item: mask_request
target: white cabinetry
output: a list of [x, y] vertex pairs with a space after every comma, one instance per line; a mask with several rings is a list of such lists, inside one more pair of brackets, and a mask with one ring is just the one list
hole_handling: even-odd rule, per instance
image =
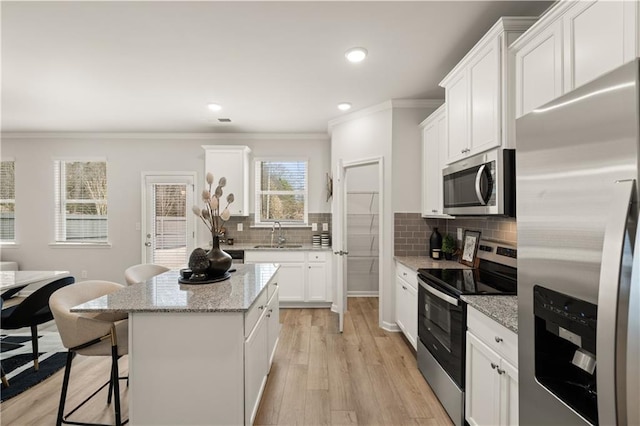
[[515, 143], [514, 138], [514, 117], [512, 112], [513, 94], [512, 90], [514, 69], [513, 58], [508, 55], [508, 45], [536, 21], [536, 18], [520, 17], [502, 17], [442, 81], [439, 85], [445, 88], [447, 127], [446, 163], [450, 163], [495, 147], [513, 148]]
[[[225, 199], [228, 194], [233, 193], [236, 200], [229, 207], [232, 216], [249, 216], [249, 178], [250, 162], [249, 158], [251, 151], [247, 146], [221, 145], [203, 145], [205, 152], [205, 175], [209, 172], [214, 175], [214, 182], [213, 189], [217, 186], [218, 182], [221, 177], [226, 177], [227, 183], [224, 189], [224, 195]], [[226, 206], [226, 200], [222, 207]]]
[[516, 61], [516, 117], [521, 116], [563, 94], [568, 92], [629, 61], [640, 55], [640, 3], [636, 1], [616, 1], [599, 0], [595, 1], [560, 1], [544, 15], [509, 48]]
[[331, 264], [332, 258], [324, 251], [313, 251], [309, 252], [299, 251], [254, 251], [246, 250], [245, 255], [245, 263], [249, 264], [256, 263], [276, 263], [280, 265], [278, 283], [279, 281], [280, 302], [300, 302], [311, 303], [318, 302], [322, 303], [331, 302], [332, 298], [331, 289]]
[[422, 200], [422, 217], [452, 217], [443, 213], [443, 181], [442, 170], [445, 163], [447, 144], [447, 132], [446, 105], [442, 105], [421, 123], [422, 131], [422, 183], [423, 187]]
[[473, 308], [469, 306], [467, 321], [468, 327], [466, 343], [466, 382], [465, 405], [465, 418], [470, 425], [518, 425], [518, 381], [517, 358], [517, 335]]
[[245, 419], [245, 424], [249, 425], [253, 424], [266, 383], [275, 352], [280, 332], [279, 315], [279, 301], [278, 286], [276, 282], [280, 280], [279, 272], [270, 285], [275, 284], [275, 290], [271, 295], [269, 290], [265, 291], [254, 303], [245, 316], [245, 332], [246, 336], [244, 345]]
[[407, 339], [416, 350], [417, 348], [417, 314], [418, 306], [417, 287], [418, 285], [416, 273], [398, 262], [396, 262], [396, 322], [404, 334]]

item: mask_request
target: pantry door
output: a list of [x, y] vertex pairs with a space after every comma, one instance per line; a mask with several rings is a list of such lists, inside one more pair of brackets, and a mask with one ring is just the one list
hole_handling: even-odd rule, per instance
[[196, 172], [143, 172], [142, 187], [142, 263], [155, 263], [173, 269], [185, 267], [188, 263], [188, 257], [195, 247], [195, 216], [193, 212]]

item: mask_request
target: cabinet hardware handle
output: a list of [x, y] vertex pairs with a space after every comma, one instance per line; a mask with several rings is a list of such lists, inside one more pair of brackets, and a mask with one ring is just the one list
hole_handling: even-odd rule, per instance
[[502, 375], [505, 371], [505, 370], [498, 368], [497, 369], [498, 374]]
[[495, 336], [495, 339], [496, 343], [500, 343], [503, 342], [503, 338], [499, 337], [500, 336]]
[[272, 284], [275, 286], [278, 286], [278, 283], [276, 282]]
[[270, 314], [266, 314], [266, 317], [269, 318], [272, 316]]
[[437, 213], [439, 211], [436, 209], [432, 209], [433, 214], [434, 213]]
[[407, 276], [407, 273], [405, 272], [402, 273], [404, 274], [402, 275]]
[[402, 288], [405, 290], [407, 290], [406, 286], [403, 285]]
[[259, 307], [258, 305], [258, 309], [262, 310], [266, 307], [264, 305], [260, 305]]
[[498, 365], [492, 362], [491, 365], [492, 369], [496, 369], [498, 366]]
[[461, 153], [465, 153], [465, 149], [463, 149], [462, 148]]
[[269, 309], [268, 312], [271, 313], [273, 312], [273, 309]]

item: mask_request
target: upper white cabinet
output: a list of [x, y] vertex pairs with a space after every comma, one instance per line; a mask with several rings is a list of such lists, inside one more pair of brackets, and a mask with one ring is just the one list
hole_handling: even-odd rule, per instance
[[513, 41], [535, 22], [537, 18], [523, 17], [502, 17], [442, 81], [439, 85], [445, 88], [447, 125], [446, 163], [450, 163], [495, 147], [513, 148], [515, 128], [512, 107], [514, 102], [513, 79], [515, 71], [513, 58], [508, 55], [508, 46]]
[[[235, 200], [229, 207], [232, 216], [249, 216], [249, 192], [250, 148], [246, 146], [220, 145], [203, 145], [205, 152], [205, 175], [209, 172], [214, 175], [214, 189], [217, 185], [220, 177], [226, 177], [227, 183], [225, 187], [223, 196], [225, 200], [228, 194], [233, 193]], [[226, 200], [222, 207], [226, 207]]]
[[443, 183], [442, 170], [446, 160], [447, 134], [446, 105], [442, 105], [421, 123], [422, 131], [422, 183], [423, 187], [422, 198], [422, 217], [452, 217], [443, 213]]
[[640, 55], [640, 5], [638, 1], [615, 1], [599, 0], [595, 1], [560, 1], [541, 17], [539, 21], [510, 46], [511, 54], [515, 56], [516, 66], [516, 117], [523, 115], [561, 95], [572, 90], [629, 61]]

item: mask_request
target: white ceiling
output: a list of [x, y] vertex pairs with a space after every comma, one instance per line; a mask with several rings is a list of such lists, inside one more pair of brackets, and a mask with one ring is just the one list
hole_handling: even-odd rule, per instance
[[[326, 132], [328, 121], [343, 114], [335, 106], [342, 101], [352, 102], [354, 111], [391, 99], [435, 99], [445, 97], [438, 83], [500, 16], [539, 15], [551, 3], [534, 1], [454, 2], [39, 2], [1, 2], [2, 131], [7, 132], [79, 131], [140, 132]], [[344, 52], [355, 45], [369, 49], [369, 58], [359, 65], [346, 62]], [[214, 114], [205, 107], [210, 101], [222, 104], [223, 110]], [[230, 117], [231, 124], [218, 124], [217, 117]]]

